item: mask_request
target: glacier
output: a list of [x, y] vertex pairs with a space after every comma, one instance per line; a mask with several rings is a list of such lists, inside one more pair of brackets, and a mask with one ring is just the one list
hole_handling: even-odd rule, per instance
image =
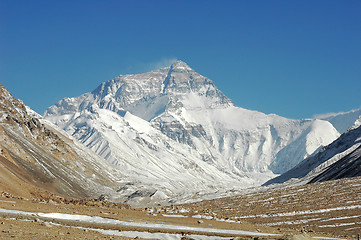
[[63, 99], [45, 111], [44, 118], [61, 128], [109, 162], [125, 176], [119, 183], [119, 189], [110, 197], [115, 201], [122, 201], [132, 204], [138, 203], [146, 204], [164, 201], [170, 203], [182, 201], [192, 201], [230, 194], [245, 188], [259, 185], [276, 176], [285, 172], [333, 141], [340, 136], [340, 132], [327, 120], [317, 119], [289, 119], [273, 114], [267, 114], [235, 106], [233, 102], [218, 89], [213, 82], [195, 71], [182, 61], [177, 61], [168, 67], [141, 74], [122, 75], [101, 84], [93, 91], [77, 97]]

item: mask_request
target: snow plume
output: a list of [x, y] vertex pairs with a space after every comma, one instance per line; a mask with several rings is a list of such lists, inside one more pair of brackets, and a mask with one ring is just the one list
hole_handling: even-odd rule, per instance
[[[313, 117], [313, 119], [323, 119], [336, 116], [339, 115], [341, 113], [336, 113], [330, 112], [332, 113], [315, 114]], [[341, 114], [344, 113], [345, 113], [347, 112], [342, 112]]]
[[340, 133], [344, 133], [346, 131], [352, 126], [354, 125], [356, 121], [360, 118], [361, 114], [361, 108], [357, 109], [356, 109], [346, 112], [334, 113], [322, 114], [314, 116], [315, 118], [325, 120], [330, 122]]
[[151, 70], [156, 70], [162, 68], [167, 67], [171, 65], [178, 60], [176, 57], [172, 57], [170, 58], [163, 58], [158, 61], [152, 62], [148, 64], [148, 69]]
[[313, 117], [313, 119], [324, 119], [337, 116], [340, 115], [344, 115], [352, 113], [359, 112], [361, 110], [361, 106], [360, 108], [353, 109], [349, 111], [345, 112], [336, 112], [338, 113], [333, 112], [327, 113], [315, 114]]

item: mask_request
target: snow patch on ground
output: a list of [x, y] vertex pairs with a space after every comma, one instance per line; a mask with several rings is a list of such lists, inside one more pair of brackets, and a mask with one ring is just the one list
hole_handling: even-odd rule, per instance
[[161, 215], [165, 217], [180, 218], [187, 218], [187, 216], [181, 215], [175, 215], [163, 214]]
[[279, 236], [275, 234], [254, 232], [239, 230], [217, 229], [213, 228], [206, 228], [192, 227], [176, 225], [162, 224], [158, 224], [146, 222], [129, 222], [113, 219], [96, 216], [81, 215], [75, 214], [53, 213], [30, 212], [4, 209], [0, 208], [0, 212], [3, 213], [19, 215], [24, 216], [40, 217], [51, 221], [58, 220], [62, 220], [78, 222], [87, 223], [100, 224], [104, 224], [116, 226], [121, 226], [141, 228], [148, 229], [167, 230], [178, 231], [195, 232], [200, 233], [207, 233], [233, 235], [261, 236]]
[[361, 208], [361, 205], [354, 205], [350, 206], [338, 207], [332, 208], [315, 210], [301, 211], [287, 212], [283, 213], [265, 214], [255, 215], [243, 216], [237, 217], [240, 218], [251, 218], [262, 217], [266, 218], [271, 217], [279, 217], [290, 216], [303, 215], [319, 213], [324, 213], [334, 211], [343, 210], [347, 210]]

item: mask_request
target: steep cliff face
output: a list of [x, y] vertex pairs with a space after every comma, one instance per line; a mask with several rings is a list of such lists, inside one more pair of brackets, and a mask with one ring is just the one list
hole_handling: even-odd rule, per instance
[[238, 107], [217, 88], [212, 81], [196, 72], [183, 62], [178, 61], [169, 67], [142, 74], [120, 76], [102, 84], [92, 92], [73, 98], [67, 98], [50, 107], [44, 114], [45, 118], [54, 123], [85, 144], [118, 168], [126, 175], [147, 185], [162, 189], [162, 194], [169, 196], [194, 195], [213, 192], [219, 189], [229, 190], [258, 185], [274, 176], [287, 170], [313, 153], [320, 147], [328, 144], [339, 136], [337, 130], [325, 120], [291, 120], [272, 114], [268, 115]]
[[0, 85], [0, 163], [2, 167], [1, 172], [0, 183], [5, 191], [19, 195], [28, 195], [42, 189], [56, 193], [77, 198], [96, 197], [105, 192], [112, 192], [116, 178], [120, 178], [121, 175], [112, 170], [100, 157], [93, 156], [94, 154], [88, 149], [68, 138], [66, 133], [59, 132], [56, 127], [49, 123], [43, 122], [37, 118], [35, 113], [25, 106], [23, 102], [13, 97], [4, 86]]

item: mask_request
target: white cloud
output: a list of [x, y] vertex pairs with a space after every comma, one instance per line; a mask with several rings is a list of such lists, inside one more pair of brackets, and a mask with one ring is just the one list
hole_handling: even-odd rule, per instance
[[168, 67], [176, 61], [177, 61], [177, 57], [164, 57], [157, 61], [149, 62], [140, 61], [138, 60], [134, 62], [128, 62], [128, 63], [127, 67], [126, 65], [122, 74], [138, 74], [148, 72], [154, 70], [160, 69], [161, 68]]
[[346, 114], [353, 112], [359, 111], [361, 110], [361, 106], [360, 108], [350, 110], [350, 111], [345, 112], [341, 112], [335, 113], [333, 112], [320, 114], [316, 114], [312, 117], [315, 119], [324, 119], [335, 116], [339, 115]]
[[312, 117], [315, 119], [323, 119], [334, 116], [341, 114], [339, 113], [331, 113], [333, 112], [329, 113], [316, 114]]
[[176, 61], [177, 61], [177, 58], [173, 57], [169, 58], [163, 58], [158, 61], [150, 63], [148, 65], [149, 70], [154, 70], [170, 66], [172, 64]]

